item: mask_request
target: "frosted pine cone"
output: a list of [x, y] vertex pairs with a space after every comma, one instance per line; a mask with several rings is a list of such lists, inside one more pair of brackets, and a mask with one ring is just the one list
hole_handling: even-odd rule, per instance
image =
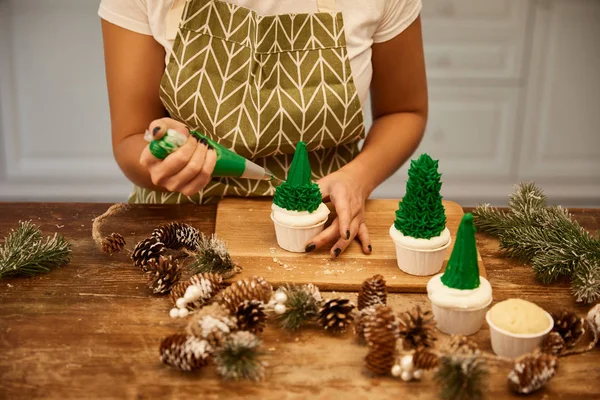
[[372, 307], [365, 308], [359, 311], [354, 328], [354, 332], [360, 342], [364, 340], [364, 330], [366, 322], [374, 315], [375, 311], [375, 306], [370, 306]]
[[201, 308], [210, 302], [221, 290], [223, 286], [223, 281], [221, 275], [210, 273], [204, 273], [202, 274], [197, 274], [193, 276], [185, 282], [180, 282], [172, 287], [170, 295], [174, 305], [177, 301], [177, 300], [184, 297], [188, 287], [193, 285], [197, 287], [199, 296], [196, 300], [188, 302], [186, 307], [190, 310], [196, 310]]
[[364, 323], [364, 336], [369, 346], [375, 345], [395, 348], [397, 337], [397, 324], [392, 310], [390, 307], [379, 305], [374, 308], [374, 313], [366, 317]]
[[554, 320], [554, 328], [551, 330], [560, 334], [568, 348], [576, 345], [585, 332], [584, 322], [584, 318], [578, 317], [575, 313], [564, 310], [558, 313], [552, 313], [552, 317]]
[[152, 236], [163, 243], [167, 249], [177, 250], [181, 249], [182, 245], [179, 241], [177, 235], [178, 230], [181, 228], [182, 224], [175, 222], [170, 223], [161, 225], [154, 229]]
[[199, 317], [195, 316], [191, 319], [187, 329], [188, 333], [200, 339], [206, 340], [212, 347], [214, 349], [220, 348], [222, 346], [229, 335], [237, 329], [235, 320], [228, 317], [215, 317], [208, 315], [204, 315]]
[[386, 282], [382, 275], [376, 275], [364, 281], [358, 295], [358, 310], [362, 310], [366, 308], [380, 304], [385, 305], [387, 304], [387, 295]]
[[177, 260], [173, 260], [171, 256], [166, 257], [164, 256], [160, 256], [158, 261], [151, 259], [147, 265], [148, 271], [149, 288], [156, 294], [163, 294], [168, 293], [175, 284], [180, 280], [182, 269]]
[[590, 309], [586, 317], [589, 326], [593, 334], [593, 338], [591, 343], [589, 344], [592, 349], [598, 342], [600, 338], [600, 302]]
[[439, 357], [435, 354], [434, 354], [423, 348], [416, 350], [413, 356], [413, 360], [414, 368], [418, 370], [428, 370], [436, 368], [439, 364]]
[[557, 332], [550, 332], [543, 340], [540, 346], [540, 350], [544, 353], [558, 356], [564, 351], [565, 347], [565, 342], [561, 335]]
[[365, 359], [365, 364], [368, 370], [375, 374], [380, 375], [385, 375], [389, 373], [394, 364], [395, 358], [396, 356], [395, 351], [395, 347], [377, 346], [370, 346], [369, 351]]
[[529, 354], [522, 357], [517, 360], [508, 376], [508, 384], [510, 389], [517, 393], [524, 394], [529, 394], [541, 388], [555, 375], [557, 366], [557, 358], [549, 354], [537, 353], [539, 354]]
[[156, 260], [164, 253], [165, 249], [164, 244], [153, 237], [142, 240], [137, 243], [132, 253], [132, 258], [136, 266], [142, 269], [143, 273], [148, 271], [148, 262], [151, 260]]
[[422, 311], [418, 304], [413, 310], [405, 312], [399, 315], [398, 322], [398, 333], [403, 339], [404, 348], [417, 348], [424, 347], [429, 348], [434, 346], [434, 342], [437, 340], [434, 320], [431, 311]]
[[268, 303], [272, 295], [272, 287], [263, 277], [255, 277], [249, 280], [240, 280], [232, 284], [220, 293], [216, 301], [228, 308], [233, 315], [237, 312], [238, 306], [247, 300], [257, 300], [263, 303]]
[[238, 329], [242, 331], [248, 331], [255, 334], [263, 331], [267, 317], [264, 311], [264, 304], [258, 300], [246, 300], [239, 305], [235, 314], [237, 322]]
[[207, 341], [199, 339], [193, 336], [188, 336], [180, 334], [175, 334], [164, 338], [159, 347], [161, 361], [166, 364], [175, 368], [185, 371], [191, 371], [200, 368], [208, 363], [211, 349]]
[[337, 334], [345, 331], [347, 327], [353, 320], [352, 312], [355, 307], [348, 299], [333, 299], [325, 302], [321, 308], [319, 314], [319, 324], [332, 333]]
[[111, 235], [107, 236], [102, 240], [101, 249], [104, 253], [111, 254], [117, 253], [123, 250], [126, 244], [126, 242], [124, 238], [121, 234], [117, 233], [111, 233]]

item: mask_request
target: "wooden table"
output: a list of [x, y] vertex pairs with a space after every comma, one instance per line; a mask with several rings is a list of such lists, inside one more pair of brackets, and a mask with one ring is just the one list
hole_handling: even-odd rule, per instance
[[[263, 336], [269, 364], [267, 379], [260, 384], [221, 382], [211, 368], [195, 373], [183, 373], [161, 365], [158, 356], [158, 344], [163, 337], [183, 329], [184, 321], [169, 319], [168, 312], [171, 306], [169, 298], [150, 295], [140, 270], [134, 269], [125, 254], [109, 256], [99, 252], [90, 237], [92, 219], [108, 208], [106, 204], [0, 204], [0, 237], [4, 237], [18, 221], [30, 219], [48, 233], [59, 231], [75, 244], [72, 264], [38, 277], [0, 280], [0, 399], [33, 398], [124, 398], [128, 399], [187, 398], [216, 399], [253, 398], [368, 399], [401, 398], [422, 399], [438, 398], [439, 389], [427, 374], [421, 382], [405, 383], [394, 378], [372, 378], [363, 370], [363, 359], [367, 349], [355, 343], [351, 331], [341, 337], [332, 337], [313, 327], [290, 333], [269, 326]], [[479, 234], [478, 242], [494, 291], [495, 302], [517, 296], [534, 302], [550, 311], [569, 308], [584, 314], [590, 307], [574, 303], [567, 283], [544, 286], [536, 282], [530, 268], [499, 257], [496, 240]], [[154, 225], [171, 220], [187, 221], [206, 232], [213, 232], [216, 208], [209, 206], [135, 206], [121, 217], [111, 219], [105, 227], [105, 234], [115, 231], [121, 232], [132, 246], [138, 240], [149, 235]], [[529, 398], [568, 399], [600, 398], [600, 349], [587, 354], [562, 358], [558, 374], [547, 387]], [[507, 365], [493, 366], [489, 382], [488, 399], [511, 398], [506, 386]], [[397, 294], [389, 296], [389, 303], [398, 313], [417, 304], [429, 307], [425, 294]], [[573, 210], [576, 217], [586, 229], [600, 229], [600, 210]], [[491, 352], [488, 329], [484, 327], [474, 338], [483, 350]], [[349, 298], [355, 300], [356, 294], [344, 293]]]

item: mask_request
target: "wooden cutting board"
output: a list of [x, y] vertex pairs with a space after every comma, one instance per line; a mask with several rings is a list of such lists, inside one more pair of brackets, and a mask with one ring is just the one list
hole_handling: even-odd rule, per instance
[[[312, 283], [326, 291], [358, 291], [363, 281], [367, 278], [376, 274], [381, 274], [386, 278], [389, 292], [425, 293], [427, 281], [431, 278], [408, 275], [397, 267], [394, 244], [389, 235], [389, 229], [395, 218], [394, 213], [398, 206], [398, 200], [369, 200], [366, 205], [365, 218], [369, 230], [374, 253], [364, 256], [358, 242], [354, 242], [346, 251], [336, 259], [331, 259], [327, 248], [308, 253], [290, 253], [278, 247], [273, 224], [270, 218], [271, 199], [263, 199], [225, 198], [218, 205], [215, 231], [217, 236], [227, 241], [232, 259], [244, 268], [242, 273], [234, 278], [241, 279], [260, 275], [276, 286], [286, 283]], [[448, 226], [454, 242], [457, 229], [464, 213], [460, 204], [444, 200]], [[486, 276], [485, 268], [479, 255], [480, 275]], [[447, 249], [445, 265], [450, 255], [452, 246]]]

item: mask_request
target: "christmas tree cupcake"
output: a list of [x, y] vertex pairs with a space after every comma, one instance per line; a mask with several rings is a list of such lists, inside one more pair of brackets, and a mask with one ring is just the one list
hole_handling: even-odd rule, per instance
[[273, 201], [271, 217], [274, 223], [278, 245], [285, 250], [292, 252], [304, 252], [307, 244], [318, 234], [322, 231], [327, 220], [330, 210], [322, 201], [322, 197], [319, 186], [310, 179], [312, 174], [305, 142], [299, 142], [296, 148], [293, 160], [289, 170], [287, 180], [277, 187]]
[[435, 274], [441, 270], [447, 249], [451, 242], [450, 232], [446, 227], [446, 216], [440, 193], [441, 185], [441, 176], [438, 172], [438, 161], [432, 160], [428, 154], [423, 154], [416, 160], [412, 160], [408, 173], [409, 177], [406, 187], [406, 194], [399, 204], [399, 208], [396, 212], [396, 219], [390, 230], [390, 235], [396, 246], [397, 261], [400, 269], [409, 274], [422, 276]]
[[492, 290], [489, 281], [479, 275], [475, 231], [472, 214], [468, 213], [463, 217], [458, 230], [455, 244], [444, 274], [439, 274], [431, 278], [427, 285], [427, 290], [438, 329], [447, 334], [468, 335], [476, 333], [482, 326], [487, 308], [492, 301]]

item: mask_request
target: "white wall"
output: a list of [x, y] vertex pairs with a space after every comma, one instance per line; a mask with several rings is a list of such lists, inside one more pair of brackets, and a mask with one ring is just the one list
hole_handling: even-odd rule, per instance
[[[423, 23], [429, 82], [431, 115], [426, 137], [420, 149], [439, 159], [444, 178], [444, 195], [467, 206], [481, 202], [504, 203], [514, 184], [522, 180], [536, 180], [553, 200], [568, 206], [600, 206], [600, 56], [600, 2], [593, 0], [424, 0]], [[96, 14], [98, 0], [0, 0], [0, 200], [48, 200], [117, 201], [126, 199], [130, 186], [112, 158], [99, 19]], [[400, 197], [404, 190], [406, 171], [404, 167], [376, 191], [375, 197]]]

